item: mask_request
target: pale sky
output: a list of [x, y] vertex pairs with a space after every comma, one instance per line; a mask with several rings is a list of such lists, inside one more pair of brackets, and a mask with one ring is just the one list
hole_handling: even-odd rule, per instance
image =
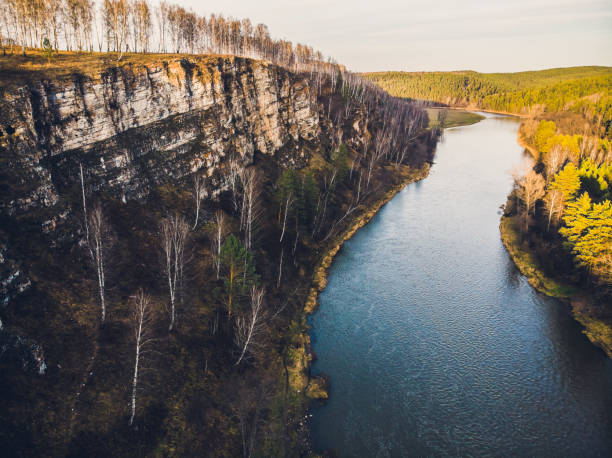
[[254, 24], [262, 22], [268, 25], [272, 36], [310, 45], [355, 71], [403, 70], [408, 71], [469, 69], [486, 72], [516, 71], [580, 65], [612, 65], [612, 0], [334, 0], [226, 0], [222, 2], [206, 2], [195, 0], [175, 1], [201, 14], [220, 13], [238, 18], [249, 17]]

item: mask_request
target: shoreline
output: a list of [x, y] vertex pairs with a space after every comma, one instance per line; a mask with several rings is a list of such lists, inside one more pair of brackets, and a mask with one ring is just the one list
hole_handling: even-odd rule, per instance
[[[308, 295], [304, 304], [303, 313], [304, 319], [317, 311], [319, 305], [318, 301], [319, 293], [325, 289], [330, 266], [345, 241], [349, 240], [360, 228], [364, 226], [399, 192], [409, 184], [425, 179], [429, 174], [431, 165], [428, 161], [422, 167], [414, 169], [408, 166], [402, 173], [400, 182], [390, 188], [364, 208], [362, 212], [355, 217], [349, 227], [339, 234], [324, 250], [313, 272], [311, 284]], [[308, 325], [300, 337], [300, 347], [295, 350], [299, 353], [291, 365], [286, 365], [290, 388], [298, 393], [303, 393], [305, 402], [303, 410], [307, 411], [310, 407], [312, 402], [326, 400], [329, 396], [329, 381], [325, 375], [315, 376], [310, 373], [313, 360], [313, 354], [311, 344], [310, 329]]]
[[519, 131], [517, 135], [517, 144], [529, 152], [533, 159], [537, 161], [539, 157], [539, 154], [536, 149], [529, 145], [525, 139], [524, 138], [520, 131], [520, 127], [519, 126]]
[[591, 343], [601, 349], [612, 359], [612, 323], [597, 316], [597, 307], [594, 298], [577, 289], [573, 286], [558, 280], [546, 274], [540, 266], [536, 257], [530, 252], [521, 246], [515, 222], [516, 217], [502, 216], [500, 223], [500, 237], [505, 248], [519, 272], [523, 275], [531, 286], [539, 292], [549, 297], [553, 297], [567, 304], [574, 319], [582, 325], [584, 333]]
[[[537, 259], [530, 251], [522, 249], [518, 240], [518, 236], [514, 222], [512, 221], [513, 217], [502, 216], [500, 220], [500, 237], [514, 264], [532, 287], [547, 296], [556, 298], [566, 303], [570, 309], [573, 318], [583, 326], [583, 332], [592, 344], [600, 348], [612, 359], [612, 322], [597, 317], [597, 306], [593, 297], [580, 291], [573, 286], [556, 280], [543, 272]], [[518, 128], [517, 143], [529, 153], [534, 160], [538, 161], [539, 153], [533, 147], [528, 144]]]
[[320, 292], [324, 290], [327, 284], [327, 274], [335, 256], [345, 241], [349, 240], [359, 229], [367, 224], [380, 210], [383, 206], [387, 203], [399, 192], [404, 189], [407, 185], [427, 178], [431, 165], [427, 162], [422, 168], [414, 170], [413, 173], [408, 174], [400, 183], [394, 186], [387, 191], [379, 198], [365, 209], [363, 213], [354, 220], [353, 224], [337, 237], [332, 246], [325, 251], [319, 263], [314, 271], [312, 284], [305, 305], [304, 311], [309, 315], [317, 311], [318, 305], [318, 296]]
[[526, 114], [519, 114], [510, 112], [498, 111], [487, 109], [480, 108], [476, 106], [468, 106], [464, 107], [456, 106], [448, 106], [444, 105], [436, 106], [435, 105], [430, 108], [445, 108], [453, 110], [475, 112], [483, 112], [487, 113], [504, 115], [517, 117], [522, 119], [530, 117]]

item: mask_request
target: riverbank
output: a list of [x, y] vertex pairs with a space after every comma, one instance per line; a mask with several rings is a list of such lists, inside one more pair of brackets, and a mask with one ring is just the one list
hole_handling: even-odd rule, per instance
[[[444, 123], [444, 128], [450, 128], [471, 125], [482, 121], [486, 117], [470, 111], [454, 109], [449, 109]], [[438, 123], [438, 113], [446, 108], [426, 108], [429, 118], [429, 127], [435, 127]]]
[[[318, 295], [327, 286], [327, 275], [334, 258], [345, 241], [349, 240], [359, 229], [367, 224], [378, 212], [389, 201], [408, 184], [424, 179], [428, 176], [431, 164], [425, 163], [421, 168], [413, 168], [409, 166], [401, 166], [397, 175], [397, 183], [368, 202], [352, 221], [344, 231], [334, 238], [323, 252], [314, 270], [310, 289], [304, 307], [304, 319], [309, 315], [315, 312], [318, 306]], [[329, 398], [328, 381], [325, 376], [312, 376], [310, 369], [313, 359], [310, 337], [310, 330], [306, 326], [305, 331], [301, 333], [298, 347], [293, 349], [292, 364], [287, 365], [288, 378], [291, 389], [299, 393], [303, 393], [308, 403], [317, 400], [325, 400]], [[306, 410], [310, 405], [305, 405]]]
[[[522, 134], [520, 129], [519, 127], [519, 132], [517, 136], [517, 143], [523, 148], [529, 152], [533, 159], [537, 161], [539, 158], [539, 154], [537, 150], [528, 143]], [[521, 126], [523, 125], [522, 123]]]
[[517, 216], [502, 216], [500, 223], [500, 231], [502, 242], [516, 266], [532, 287], [544, 294], [559, 299], [568, 304], [573, 316], [584, 328], [583, 332], [592, 343], [602, 349], [612, 359], [612, 321], [607, 317], [601, 317], [596, 299], [571, 285], [549, 275], [544, 271], [535, 255], [522, 244], [517, 222]]
[[[573, 316], [584, 328], [583, 332], [593, 344], [604, 350], [607, 355], [612, 359], [612, 319], [608, 317], [601, 317], [600, 307], [596, 299], [573, 286], [568, 284], [545, 273], [533, 252], [521, 243], [519, 230], [515, 221], [516, 217], [503, 216], [500, 222], [500, 230], [502, 241], [515, 264], [521, 273], [535, 289], [542, 293], [562, 300], [569, 305]], [[529, 153], [536, 162], [539, 158], [539, 152], [526, 141], [519, 127], [517, 143]]]

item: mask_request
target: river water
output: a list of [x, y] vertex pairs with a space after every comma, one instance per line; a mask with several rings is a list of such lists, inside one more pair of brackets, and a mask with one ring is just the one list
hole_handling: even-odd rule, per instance
[[446, 130], [429, 177], [402, 190], [363, 228], [342, 247], [330, 270], [327, 287], [320, 296], [320, 309], [310, 318], [313, 347], [318, 357], [312, 372], [329, 374], [331, 382], [330, 401], [312, 411], [311, 429], [316, 450], [334, 450], [341, 456], [612, 456], [612, 361], [599, 349], [590, 344], [563, 304], [536, 292], [517, 271], [499, 239], [500, 209], [511, 187], [511, 169], [522, 160], [522, 150], [516, 143], [518, 119], [485, 113], [486, 119], [475, 125]]

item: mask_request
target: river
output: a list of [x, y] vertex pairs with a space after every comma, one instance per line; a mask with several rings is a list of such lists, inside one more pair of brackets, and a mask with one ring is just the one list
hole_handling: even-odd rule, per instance
[[500, 208], [512, 186], [511, 168], [521, 162], [523, 151], [516, 141], [519, 121], [515, 118], [483, 113], [487, 118], [476, 125], [447, 129], [439, 146], [429, 178], [407, 186], [343, 246], [330, 269], [327, 288], [320, 295], [320, 308], [310, 319], [313, 348], [318, 358], [312, 367], [313, 373], [327, 373], [331, 382], [329, 402], [312, 410], [311, 429], [315, 450], [334, 450], [341, 456], [612, 456], [612, 361], [582, 335], [580, 325], [572, 319], [567, 306], [535, 291], [515, 268], [499, 237]]

